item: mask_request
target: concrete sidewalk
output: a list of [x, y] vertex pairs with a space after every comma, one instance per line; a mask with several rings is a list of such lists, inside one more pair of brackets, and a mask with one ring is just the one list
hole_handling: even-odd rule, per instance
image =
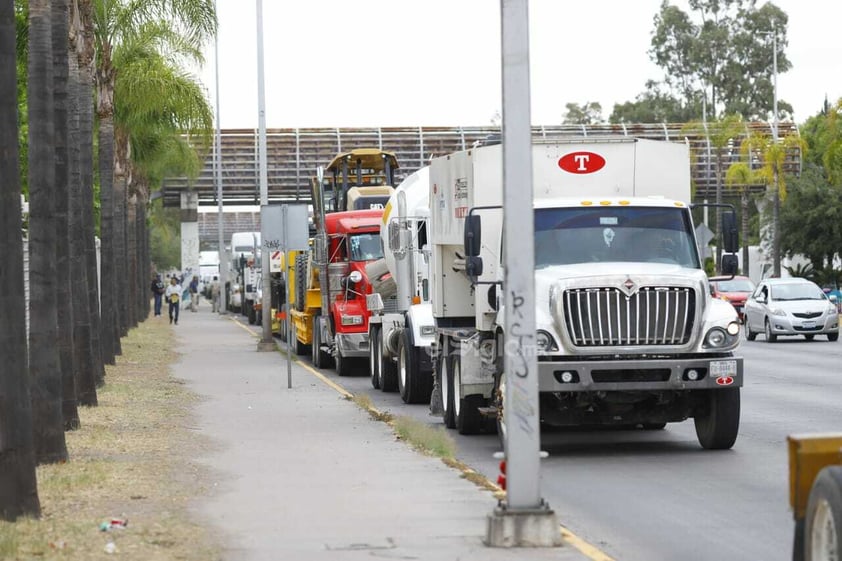
[[211, 313], [209, 303], [204, 300], [196, 314], [185, 309], [175, 330], [182, 356], [173, 368], [174, 375], [189, 382], [190, 387], [202, 397], [193, 428], [214, 443], [199, 461], [210, 468], [212, 492], [193, 505], [198, 518], [210, 523], [225, 545], [222, 558], [227, 561], [346, 560], [380, 558], [438, 560], [579, 560], [588, 558], [569, 545], [560, 548], [503, 550], [484, 547], [486, 517], [497, 503], [492, 495], [464, 479], [438, 459], [422, 455], [396, 439], [388, 425], [370, 419], [369, 415], [300, 365], [293, 363], [293, 389], [287, 389], [286, 354], [256, 351], [258, 326], [246, 326], [241, 316], [222, 317]]

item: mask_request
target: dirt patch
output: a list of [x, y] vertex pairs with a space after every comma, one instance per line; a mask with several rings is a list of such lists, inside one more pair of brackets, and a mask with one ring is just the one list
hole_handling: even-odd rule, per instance
[[[220, 559], [220, 545], [216, 538], [192, 519], [188, 507], [192, 497], [206, 492], [207, 474], [204, 467], [194, 461], [207, 446], [207, 440], [192, 430], [192, 410], [198, 399], [182, 382], [171, 377], [170, 365], [177, 359], [172, 327], [151, 317], [122, 340], [123, 354], [114, 366], [106, 366], [106, 385], [98, 391], [99, 407], [80, 409], [81, 429], [66, 434], [70, 462], [39, 467], [37, 472], [42, 519], [0, 524], [0, 559], [57, 559], [75, 561], [119, 558], [139, 561]], [[102, 531], [100, 526], [113, 518], [128, 520], [127, 528]]]

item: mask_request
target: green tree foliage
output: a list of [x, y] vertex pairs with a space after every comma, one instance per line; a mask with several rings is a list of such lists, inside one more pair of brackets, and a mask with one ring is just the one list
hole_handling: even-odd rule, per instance
[[609, 120], [612, 123], [678, 123], [689, 122], [702, 114], [701, 101], [686, 103], [669, 93], [665, 92], [663, 86], [651, 80], [646, 82], [646, 91], [638, 95], [635, 100], [615, 105]]
[[587, 101], [583, 104], [571, 103], [566, 103], [566, 110], [563, 119], [563, 124], [582, 124], [587, 125], [592, 124], [603, 123], [602, 110], [601, 103]]
[[27, 70], [29, 30], [28, 23], [28, 1], [22, 0], [15, 0], [16, 53], [17, 65], [17, 87], [19, 134], [20, 178], [22, 192], [28, 195], [28, 118], [26, 88], [27, 90]]
[[829, 184], [821, 167], [815, 164], [806, 164], [800, 177], [790, 179], [789, 192], [785, 205], [782, 206], [780, 219], [782, 251], [787, 254], [803, 254], [810, 260], [814, 268], [817, 282], [825, 283], [833, 280], [842, 281], [842, 276], [839, 271], [832, 271], [832, 260], [842, 247], [842, 188]]
[[181, 248], [180, 231], [180, 209], [174, 208], [163, 208], [160, 203], [152, 203], [149, 218], [150, 242], [150, 256], [153, 268], [159, 271], [164, 271], [172, 269], [180, 269]]
[[[621, 106], [615, 118], [620, 120], [634, 108], [638, 114], [646, 115], [644, 108], [649, 102], [656, 105], [648, 111], [662, 110], [665, 99], [669, 108], [675, 101], [682, 110], [670, 114], [680, 119], [684, 110], [698, 111], [701, 99], [707, 99], [708, 114], [738, 114], [747, 119], [771, 119], [773, 100], [773, 33], [777, 34], [777, 71], [782, 74], [792, 67], [784, 52], [787, 42], [786, 33], [788, 18], [785, 12], [770, 2], [757, 6], [755, 0], [689, 0], [689, 13], [665, 0], [654, 20], [650, 57], [664, 72], [663, 91], [654, 89], [654, 83], [647, 84], [647, 92], [640, 95], [630, 108]], [[791, 114], [793, 108], [784, 101], [778, 101], [781, 114]]]

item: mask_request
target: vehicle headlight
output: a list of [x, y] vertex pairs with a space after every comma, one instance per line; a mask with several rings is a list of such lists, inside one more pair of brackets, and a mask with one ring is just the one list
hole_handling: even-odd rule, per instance
[[727, 326], [726, 330], [729, 335], [736, 336], [740, 331], [740, 324], [736, 322], [732, 322]]
[[558, 349], [554, 341], [552, 336], [547, 332], [542, 330], [538, 330], [536, 334], [536, 344], [539, 351], [543, 352], [554, 351]]
[[775, 316], [786, 316], [786, 312], [782, 309], [776, 308], [771, 310], [771, 314]]
[[343, 326], [358, 325], [363, 325], [363, 315], [341, 315], [341, 323]]
[[837, 312], [837, 308], [836, 304], [832, 303], [830, 303], [828, 309], [828, 313], [832, 314], [836, 314]]
[[[727, 330], [720, 327], [715, 327], [710, 330], [705, 337], [704, 343], [704, 347], [709, 348], [725, 348], [733, 345], [737, 333], [739, 333], [739, 326], [732, 322], [727, 328]], [[736, 329], [732, 335], [732, 326], [736, 326]]]
[[436, 331], [436, 329], [434, 325], [423, 325], [420, 327], [420, 331], [421, 335], [427, 336], [434, 335]]

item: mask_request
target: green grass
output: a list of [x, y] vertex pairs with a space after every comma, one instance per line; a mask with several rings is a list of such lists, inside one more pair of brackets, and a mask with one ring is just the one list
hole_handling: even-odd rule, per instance
[[456, 444], [453, 438], [441, 427], [434, 427], [412, 418], [401, 416], [394, 418], [392, 423], [396, 434], [403, 440], [422, 452], [444, 459], [453, 459], [456, 452]]

